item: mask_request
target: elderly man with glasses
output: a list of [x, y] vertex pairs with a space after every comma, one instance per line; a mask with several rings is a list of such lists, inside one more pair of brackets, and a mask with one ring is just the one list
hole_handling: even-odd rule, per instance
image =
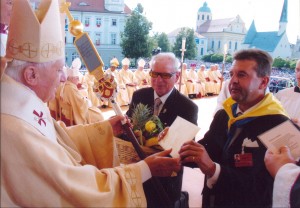
[[[198, 115], [198, 106], [187, 97], [180, 93], [174, 86], [180, 77], [180, 73], [179, 69], [180, 63], [173, 53], [160, 53], [152, 57], [150, 64], [151, 87], [140, 89], [134, 92], [129, 109], [126, 114], [131, 117], [135, 106], [140, 103], [147, 105], [153, 109], [153, 113], [158, 115], [158, 116], [165, 126], [170, 126], [176, 118], [178, 116], [179, 116], [197, 125]], [[171, 199], [174, 203], [174, 207], [184, 207], [183, 203], [188, 203], [188, 196], [186, 195], [186, 199], [182, 199], [181, 193], [183, 170], [175, 177], [159, 178], [165, 188]], [[151, 192], [150, 188], [147, 188], [147, 184], [144, 183], [144, 186], [147, 198], [148, 207], [161, 207], [157, 203], [155, 199], [151, 199]]]

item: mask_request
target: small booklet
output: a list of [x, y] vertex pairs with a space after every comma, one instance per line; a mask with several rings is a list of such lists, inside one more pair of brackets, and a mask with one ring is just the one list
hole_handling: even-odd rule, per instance
[[290, 149], [293, 157], [297, 159], [300, 155], [300, 131], [292, 124], [290, 120], [288, 120], [267, 131], [260, 135], [258, 137], [265, 146], [270, 149], [274, 152], [278, 152], [279, 148], [283, 146], [288, 146]]
[[168, 149], [172, 148], [172, 151], [170, 155], [174, 158], [178, 158], [179, 156], [178, 152], [183, 144], [184, 143], [193, 139], [196, 135], [200, 129], [198, 126], [186, 120], [181, 117], [177, 116], [177, 117], [170, 127], [168, 131], [168, 132], [163, 139], [163, 140], [159, 141], [160, 146], [164, 148], [164, 149]]

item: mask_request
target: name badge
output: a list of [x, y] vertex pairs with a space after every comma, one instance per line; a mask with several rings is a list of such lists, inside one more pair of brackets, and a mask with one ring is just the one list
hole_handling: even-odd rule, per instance
[[234, 157], [234, 161], [235, 167], [252, 167], [253, 165], [252, 153], [246, 153], [242, 154], [235, 154]]

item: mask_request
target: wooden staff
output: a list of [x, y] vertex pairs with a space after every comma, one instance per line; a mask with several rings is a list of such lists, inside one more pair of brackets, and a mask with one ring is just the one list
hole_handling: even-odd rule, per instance
[[[89, 72], [94, 75], [97, 81], [97, 89], [99, 94], [103, 97], [110, 100], [113, 105], [114, 110], [117, 115], [123, 115], [121, 110], [118, 104], [114, 99], [115, 93], [112, 92], [116, 89], [116, 84], [114, 85], [111, 79], [106, 80], [104, 77], [104, 73], [103, 68], [104, 64], [100, 56], [93, 43], [90, 39], [88, 33], [83, 33], [83, 27], [81, 22], [73, 18], [68, 8], [70, 7], [71, 3], [63, 1], [60, 8], [61, 12], [65, 12], [67, 15], [70, 22], [69, 30], [71, 34], [75, 36], [76, 40], [74, 43], [81, 57], [84, 61]], [[160, 204], [164, 207], [171, 207], [173, 206], [165, 190], [160, 182], [155, 176], [150, 179], [153, 188], [156, 194], [155, 198], [160, 201]], [[144, 152], [141, 148], [131, 128], [127, 122], [123, 122], [123, 128], [130, 140], [138, 155], [142, 160], [146, 158], [146, 156]], [[81, 51], [81, 45], [85, 49]], [[90, 62], [95, 63], [90, 66]], [[102, 86], [107, 86], [104, 90]]]
[[[162, 207], [171, 207], [173, 206], [164, 188], [158, 179], [159, 178], [153, 177], [150, 179], [153, 189], [156, 190], [156, 194], [155, 198], [159, 201]], [[122, 122], [123, 129], [132, 144], [140, 159], [144, 160], [147, 156], [146, 155], [139, 144], [137, 139], [130, 126], [127, 122]], [[123, 115], [122, 111], [121, 111], [120, 107], [116, 101], [112, 98], [110, 98], [111, 103], [116, 115]]]

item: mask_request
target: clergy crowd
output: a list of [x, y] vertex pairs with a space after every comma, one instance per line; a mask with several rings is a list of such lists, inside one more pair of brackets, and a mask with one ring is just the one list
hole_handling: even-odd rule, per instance
[[[64, 43], [64, 16], [61, 12], [61, 6], [65, 2], [58, 0], [42, 0], [36, 12], [32, 9], [29, 0], [1, 0], [1, 203], [1, 207], [169, 207], [182, 208], [189, 207], [189, 193], [182, 191], [183, 167], [199, 168], [205, 176], [202, 194], [202, 207], [300, 207], [300, 153], [298, 148], [286, 142], [275, 150], [266, 147], [260, 139], [260, 135], [287, 122], [296, 132], [300, 131], [300, 59], [296, 62], [295, 72], [296, 86], [282, 90], [275, 94], [268, 92], [273, 60], [267, 52], [259, 49], [248, 49], [237, 51], [233, 56], [233, 63], [229, 71], [230, 79], [224, 80], [217, 64], [211, 64], [208, 70], [204, 64], [198, 70], [196, 64], [180, 63], [173, 52], [163, 52], [153, 55], [149, 63], [149, 69], [145, 69], [146, 61], [141, 58], [137, 60], [137, 68], [134, 72], [130, 68], [130, 59], [126, 57], [122, 60], [112, 58], [103, 76], [112, 80], [113, 90], [112, 94], [119, 106], [129, 106], [125, 116], [119, 115], [104, 120], [101, 108], [114, 106], [111, 100], [101, 94], [95, 87], [99, 82], [93, 74], [80, 72], [82, 65], [80, 57], [74, 59], [70, 67], [65, 64]], [[115, 138], [124, 133], [124, 126], [130, 126], [130, 120], [137, 105], [141, 103], [150, 107], [150, 113], [158, 117], [165, 126], [170, 126], [178, 116], [196, 125], [198, 120], [198, 107], [191, 99], [217, 95], [219, 103], [210, 126], [203, 138], [198, 141], [193, 140], [183, 143], [178, 153], [178, 158], [169, 157], [172, 149], [165, 150], [141, 159], [138, 163], [120, 164]], [[167, 128], [158, 135], [161, 141], [168, 132]]]

